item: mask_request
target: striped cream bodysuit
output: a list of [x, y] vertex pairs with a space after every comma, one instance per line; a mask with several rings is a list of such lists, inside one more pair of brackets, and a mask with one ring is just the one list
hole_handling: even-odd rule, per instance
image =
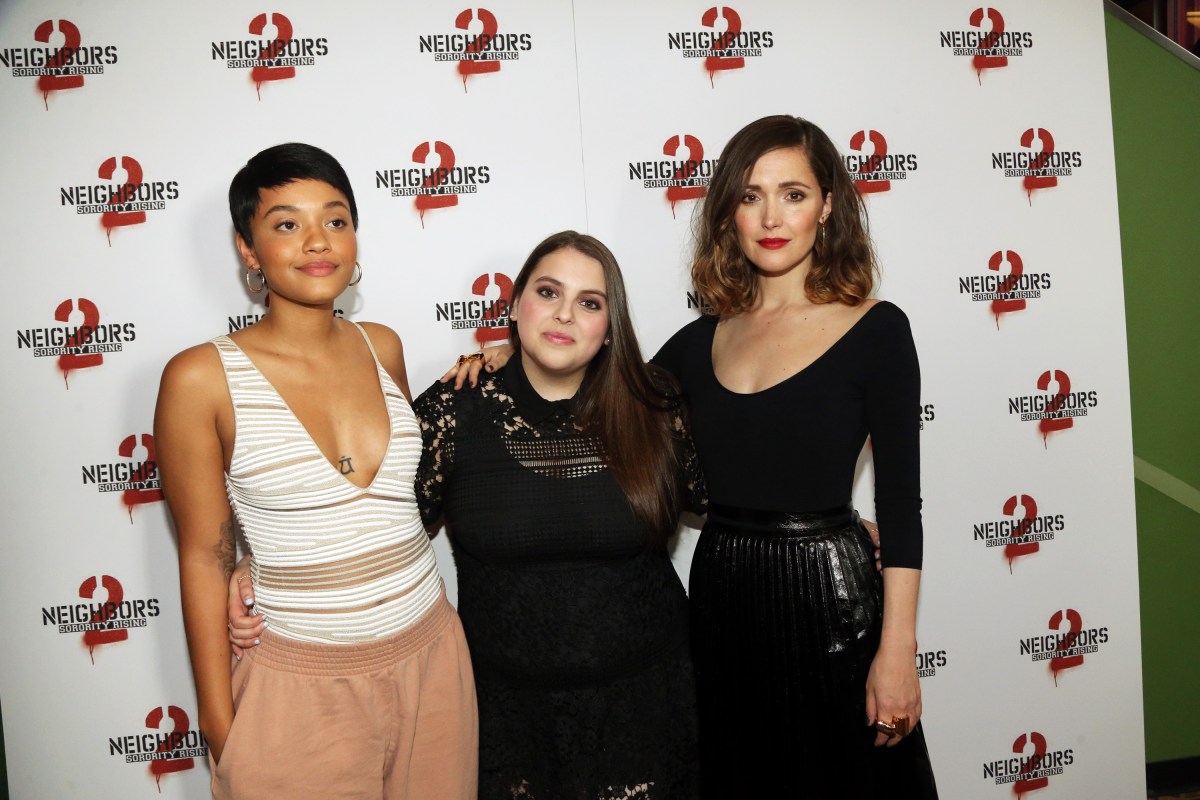
[[367, 336], [359, 327], [371, 350], [388, 411], [391, 434], [385, 457], [373, 482], [365, 489], [350, 482], [324, 455], [284, 400], [243, 351], [225, 335], [212, 340], [220, 354], [235, 412], [235, 442], [226, 484], [231, 505], [253, 553], [252, 574], [258, 610], [267, 617], [272, 631], [292, 639], [321, 643], [363, 642], [391, 636], [408, 628], [436, 604], [444, 591], [430, 540], [422, 524], [414, 496], [413, 479], [422, 447], [420, 427], [407, 400], [380, 364]]

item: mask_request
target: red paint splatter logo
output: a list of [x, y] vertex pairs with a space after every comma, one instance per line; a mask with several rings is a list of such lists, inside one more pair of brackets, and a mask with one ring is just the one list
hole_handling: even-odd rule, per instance
[[1087, 416], [1089, 411], [1098, 405], [1098, 392], [1094, 390], [1073, 390], [1071, 379], [1064, 370], [1052, 369], [1041, 373], [1036, 382], [1037, 389], [1045, 394], [1023, 395], [1009, 398], [1009, 415], [1018, 415], [1022, 422], [1036, 421], [1045, 446], [1048, 446], [1048, 438], [1051, 433], [1068, 430], [1073, 427], [1075, 419]]
[[100, 226], [104, 229], [110, 247], [114, 229], [143, 224], [148, 220], [147, 213], [167, 210], [169, 203], [180, 199], [179, 182], [175, 180], [147, 180], [142, 164], [130, 154], [110, 157], [101, 161], [95, 176], [106, 183], [90, 181], [60, 188], [60, 207], [71, 207], [76, 215], [99, 215]]
[[46, 46], [0, 47], [0, 66], [8, 70], [13, 78], [36, 78], [34, 85], [43, 102], [44, 107], [47, 111], [52, 93], [83, 88], [87, 77], [105, 74], [105, 67], [117, 64], [119, 54], [116, 45], [98, 45], [86, 41], [78, 26], [72, 20], [60, 19], [45, 19], [35, 27], [32, 38], [35, 43]]
[[1052, 280], [1049, 272], [1026, 272], [1025, 259], [1014, 250], [996, 250], [989, 258], [987, 264], [988, 273], [959, 277], [959, 295], [968, 297], [972, 302], [986, 302], [999, 331], [1001, 316], [1026, 310], [1028, 301], [1041, 298], [1043, 292], [1051, 288]]
[[890, 153], [887, 139], [879, 130], [865, 129], [854, 133], [849, 141], [850, 154], [843, 157], [858, 194], [863, 195], [890, 191], [894, 180], [905, 180], [918, 169], [918, 159], [914, 153]]
[[673, 135], [665, 140], [660, 153], [668, 158], [628, 162], [628, 179], [640, 183], [642, 188], [650, 190], [665, 189], [664, 197], [674, 217], [677, 203], [703, 198], [706, 194], [716, 162], [705, 156], [704, 146], [699, 137], [688, 133]]
[[194, 769], [196, 758], [205, 758], [208, 752], [208, 743], [200, 731], [191, 727], [189, 714], [176, 704], [151, 709], [145, 716], [143, 729], [136, 733], [108, 738], [109, 755], [123, 759], [128, 764], [149, 764], [148, 774], [154, 779], [160, 793], [163, 778], [168, 775]]
[[775, 46], [774, 33], [770, 30], [746, 30], [741, 15], [733, 6], [709, 7], [699, 15], [699, 26], [691, 30], [678, 30], [667, 33], [668, 50], [677, 52], [685, 59], [702, 59], [711, 85], [715, 88], [716, 78], [720, 73], [746, 68], [746, 58], [761, 58], [765, 51]]
[[461, 195], [478, 193], [480, 187], [489, 184], [492, 178], [491, 166], [484, 164], [460, 164], [454, 148], [446, 141], [434, 140], [420, 143], [412, 150], [410, 167], [375, 170], [375, 188], [388, 190], [392, 197], [411, 197], [423, 228], [427, 211], [457, 207]]
[[86, 464], [81, 467], [82, 481], [85, 486], [93, 486], [101, 493], [119, 493], [132, 525], [134, 507], [162, 501], [163, 497], [157, 466], [154, 437], [148, 433], [137, 435], [131, 434], [121, 441], [115, 452], [128, 461]]
[[981, 85], [984, 71], [1009, 67], [1009, 57], [1020, 57], [1025, 54], [1025, 50], [1033, 46], [1033, 35], [1027, 31], [1008, 31], [1002, 12], [994, 7], [980, 7], [973, 10], [967, 18], [968, 27], [957, 30], [943, 30], [940, 34], [940, 48], [951, 50], [954, 56], [971, 58], [970, 64], [976, 74], [977, 82]]
[[435, 303], [435, 321], [446, 324], [453, 330], [472, 330], [475, 343], [480, 347], [509, 338], [509, 317], [513, 296], [513, 280], [506, 274], [497, 272], [481, 274], [475, 278], [471, 285], [470, 298], [453, 300]]
[[55, 357], [66, 388], [70, 389], [69, 376], [76, 371], [102, 366], [105, 354], [122, 352], [124, 344], [136, 340], [136, 328], [133, 322], [103, 322], [98, 305], [86, 297], [62, 300], [54, 310], [53, 319], [64, 325], [18, 329], [17, 334], [17, 350], [28, 349], [34, 357]]
[[454, 63], [455, 75], [461, 80], [464, 92], [468, 92], [468, 78], [501, 73], [503, 63], [516, 61], [533, 49], [534, 41], [531, 33], [512, 30], [502, 26], [496, 14], [487, 8], [465, 8], [454, 17], [454, 30], [450, 33], [431, 33], [418, 36], [418, 53], [432, 57], [434, 62]]
[[94, 665], [96, 649], [101, 646], [127, 641], [130, 630], [148, 627], [148, 620], [160, 615], [160, 601], [156, 598], [128, 598], [119, 579], [107, 574], [99, 576], [91, 576], [82, 581], [78, 589], [77, 598], [86, 602], [72, 601], [42, 608], [42, 625], [54, 627], [59, 634], [82, 634], [82, 644], [87, 648], [89, 657]]
[[1029, 792], [1048, 787], [1051, 778], [1063, 775], [1065, 769], [1074, 764], [1075, 752], [1072, 748], [1051, 750], [1045, 736], [1037, 731], [1028, 731], [1015, 738], [1009, 751], [1003, 757], [982, 763], [982, 776], [989, 784], [997, 786], [1011, 785], [1013, 793], [1018, 799]]
[[1030, 128], [1025, 130], [1019, 138], [1021, 150], [992, 152], [992, 170], [1001, 170], [1005, 178], [1020, 178], [1030, 206], [1034, 192], [1057, 187], [1059, 177], [1070, 177], [1074, 171], [1082, 166], [1082, 156], [1080, 151], [1065, 151], [1057, 148], [1054, 136], [1047, 128]]
[[329, 55], [329, 43], [327, 37], [297, 36], [292, 19], [279, 11], [259, 13], [249, 21], [245, 32], [256, 38], [236, 38], [211, 42], [211, 60], [224, 62], [228, 69], [247, 70], [260, 101], [263, 86], [275, 82], [295, 79], [297, 67], [314, 66], [318, 58]]

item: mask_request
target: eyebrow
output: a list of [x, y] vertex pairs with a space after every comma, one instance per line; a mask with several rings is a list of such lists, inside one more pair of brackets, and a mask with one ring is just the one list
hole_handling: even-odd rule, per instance
[[[790, 188], [797, 187], [806, 189], [811, 191], [814, 188], [802, 181], [796, 180], [790, 180], [779, 183], [779, 188]], [[756, 184], [746, 184], [745, 188], [749, 189], [760, 190], [763, 188]]]
[[[298, 213], [300, 210], [298, 206], [286, 205], [276, 205], [263, 212], [263, 216], [265, 217], [277, 212]], [[322, 208], [327, 209], [339, 207], [349, 212], [349, 210], [346, 204], [339, 200], [334, 200], [326, 203]]]
[[[550, 283], [559, 288], [565, 288], [565, 285], [560, 281], [550, 276], [542, 275], [537, 278], [535, 282], [545, 282]], [[607, 299], [606, 291], [598, 289], [582, 289], [579, 294], [590, 294], [597, 295], [603, 298]]]

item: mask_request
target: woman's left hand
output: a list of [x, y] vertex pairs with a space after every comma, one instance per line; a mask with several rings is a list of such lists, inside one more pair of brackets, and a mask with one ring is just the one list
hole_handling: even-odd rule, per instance
[[[878, 720], [892, 725], [894, 720], [906, 719], [909, 733], [914, 729], [922, 714], [921, 691], [915, 663], [915, 652], [911, 649], [881, 644], [871, 665], [866, 685], [866, 709], [869, 719], [868, 725], [874, 726]], [[903, 737], [879, 731], [876, 736], [875, 746], [893, 746], [899, 743]]]

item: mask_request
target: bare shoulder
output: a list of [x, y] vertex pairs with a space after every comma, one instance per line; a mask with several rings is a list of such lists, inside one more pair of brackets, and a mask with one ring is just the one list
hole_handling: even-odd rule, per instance
[[386, 368], [391, 372], [391, 365], [396, 362], [403, 363], [403, 344], [398, 334], [390, 328], [382, 324], [370, 322], [360, 322], [360, 326], [367, 335], [379, 358]]
[[185, 431], [189, 426], [202, 425], [206, 430], [209, 423], [217, 424], [229, 403], [227, 386], [219, 354], [212, 344], [206, 343], [186, 349], [170, 359], [164, 368], [160, 384], [155, 413], [156, 439], [160, 432], [168, 436], [182, 427]]
[[408, 386], [402, 341], [397, 333], [387, 326], [370, 322], [360, 322], [360, 326], [367, 335], [381, 364], [401, 389], [407, 397], [411, 397]]
[[160, 387], [161, 391], [197, 392], [211, 395], [214, 386], [224, 392], [224, 376], [219, 354], [213, 344], [205, 343], [184, 350], [170, 359], [164, 368]]

